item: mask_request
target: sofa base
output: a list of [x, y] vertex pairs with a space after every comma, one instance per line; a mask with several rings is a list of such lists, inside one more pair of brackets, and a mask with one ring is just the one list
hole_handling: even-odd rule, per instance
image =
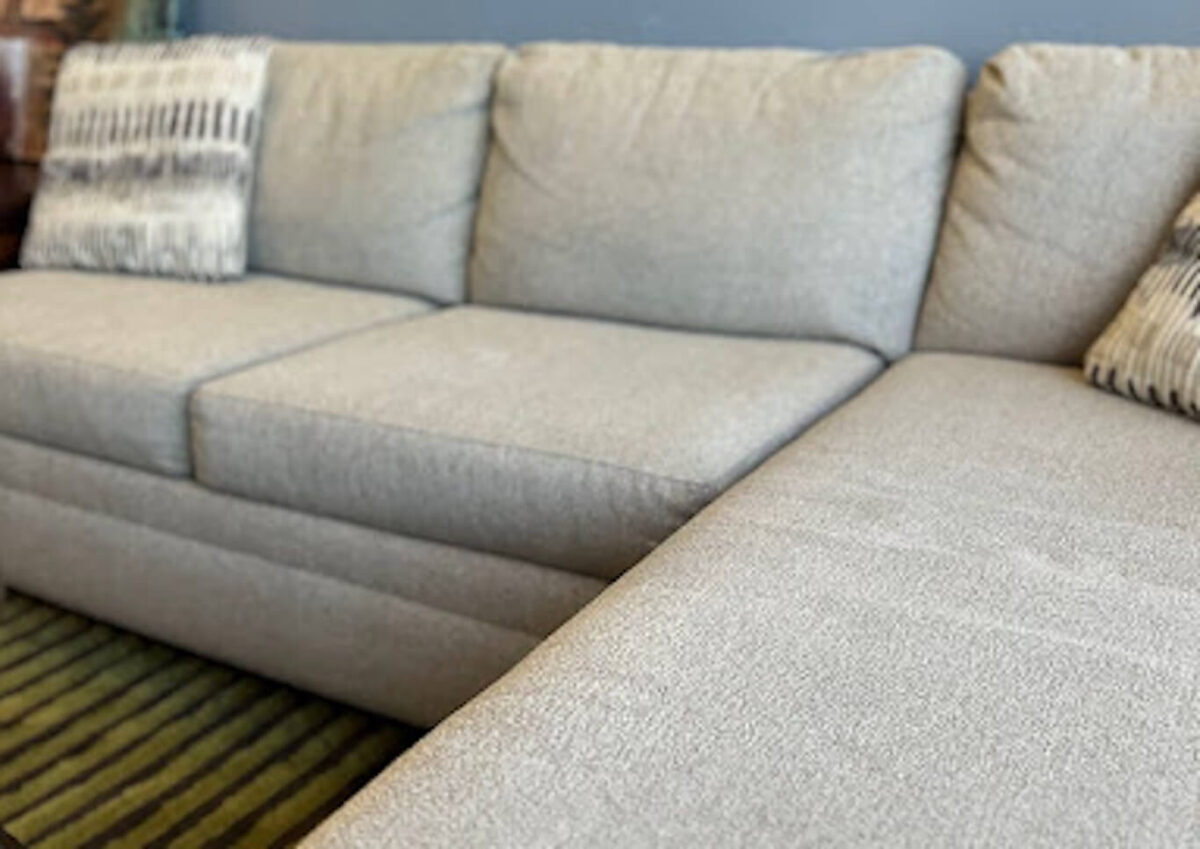
[[0, 584], [224, 662], [423, 727], [432, 726], [502, 674], [547, 635], [603, 589], [603, 582], [506, 558], [383, 533], [214, 493], [186, 480], [166, 478], [0, 436]]
[[432, 726], [512, 666], [538, 642], [537, 638], [324, 577], [9, 490], [0, 490], [0, 571], [9, 587], [241, 668], [424, 727]]

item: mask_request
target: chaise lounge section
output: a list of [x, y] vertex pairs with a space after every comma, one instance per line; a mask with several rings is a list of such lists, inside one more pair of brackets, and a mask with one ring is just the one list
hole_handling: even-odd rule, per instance
[[1200, 624], [1195, 475], [1178, 475], [1179, 452], [1200, 452], [1195, 424], [1098, 393], [1074, 369], [960, 355], [912, 354], [711, 506], [481, 696], [434, 730], [310, 838], [304, 847], [465, 846], [905, 845], [944, 846], [1180, 845], [1195, 830], [1198, 639]]

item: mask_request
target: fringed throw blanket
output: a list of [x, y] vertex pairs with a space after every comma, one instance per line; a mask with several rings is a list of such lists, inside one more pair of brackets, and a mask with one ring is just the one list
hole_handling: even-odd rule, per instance
[[21, 258], [24, 267], [68, 267], [219, 280], [244, 275], [247, 258], [247, 220], [270, 48], [268, 40], [203, 37], [165, 44], [85, 44], [71, 50], [62, 64], [54, 98], [49, 144]]

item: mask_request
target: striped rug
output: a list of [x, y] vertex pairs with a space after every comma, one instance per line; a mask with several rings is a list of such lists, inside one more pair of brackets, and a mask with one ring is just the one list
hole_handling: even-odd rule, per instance
[[12, 593], [0, 607], [0, 826], [28, 847], [102, 847], [283, 847], [293, 845], [414, 740], [418, 731], [214, 663]]

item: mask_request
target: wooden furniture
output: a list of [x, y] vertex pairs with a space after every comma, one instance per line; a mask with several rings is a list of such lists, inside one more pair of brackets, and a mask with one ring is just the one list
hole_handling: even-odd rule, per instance
[[6, 95], [4, 155], [15, 160], [33, 162], [40, 158], [45, 149], [53, 87], [58, 67], [67, 47], [82, 40], [108, 40], [119, 32], [123, 4], [118, 0], [0, 0], [0, 74], [4, 79], [3, 91]]
[[50, 114], [51, 99], [57, 70], [63, 54], [70, 45], [83, 40], [105, 40], [127, 34], [135, 18], [142, 32], [157, 19], [150, 13], [174, 8], [172, 4], [163, 0], [0, 0], [0, 270], [17, 266], [21, 240], [27, 224], [31, 199], [37, 180], [37, 162], [45, 151]]
[[69, 46], [83, 40], [106, 40], [112, 38], [160, 38], [170, 36], [178, 26], [178, 0], [0, 0], [0, 269], [15, 268], [37, 178], [37, 163], [45, 151], [54, 83], [61, 58]]
[[0, 269], [10, 269], [17, 265], [21, 240], [27, 224], [30, 204], [38, 176], [38, 166], [6, 161], [0, 163]]
[[0, 0], [0, 95], [4, 100], [4, 130], [0, 143], [0, 151], [5, 157], [21, 161], [38, 161], [45, 149], [52, 94], [57, 71], [66, 49], [81, 41], [103, 41], [113, 39], [153, 40], [172, 36], [178, 29], [179, 0]]

